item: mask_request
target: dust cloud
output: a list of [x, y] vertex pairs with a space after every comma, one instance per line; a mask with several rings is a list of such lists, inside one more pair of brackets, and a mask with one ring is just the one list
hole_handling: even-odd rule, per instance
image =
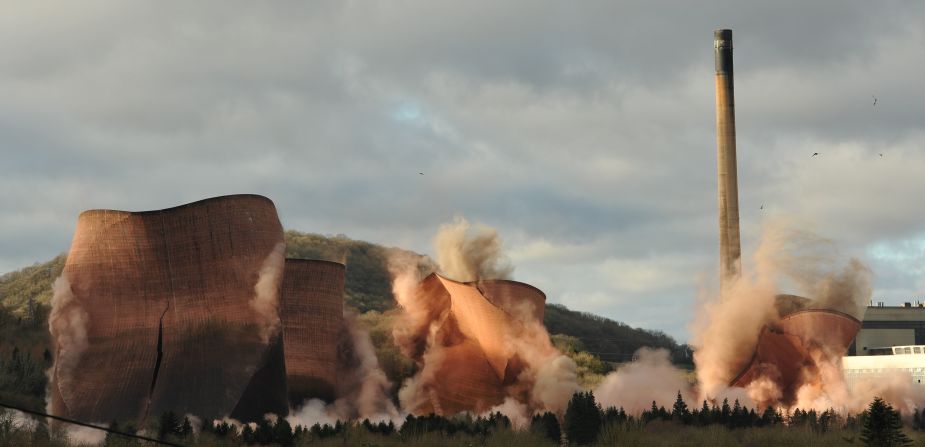
[[[81, 357], [88, 347], [88, 337], [87, 326], [89, 317], [87, 312], [73, 294], [70, 282], [66, 274], [62, 273], [53, 284], [53, 297], [51, 301], [52, 308], [48, 320], [49, 328], [55, 347], [54, 363], [46, 374], [50, 377], [57, 377], [57, 383], [67, 388], [71, 388], [68, 384], [74, 380], [73, 374], [79, 363]], [[47, 409], [52, 412], [50, 402]]]
[[513, 269], [503, 252], [502, 242], [496, 229], [483, 225], [476, 225], [474, 229], [464, 217], [456, 217], [452, 223], [443, 224], [434, 238], [433, 244], [437, 257], [437, 263], [442, 274], [452, 279], [463, 282], [474, 281], [480, 279], [508, 279]]
[[259, 271], [258, 280], [254, 287], [255, 297], [248, 302], [257, 314], [261, 341], [265, 344], [279, 332], [281, 325], [279, 314], [279, 289], [284, 274], [285, 258], [285, 242], [280, 242], [273, 249], [263, 262]]
[[641, 348], [635, 355], [636, 359], [608, 375], [594, 391], [597, 401], [604, 407], [612, 406], [623, 409], [632, 414], [637, 414], [650, 408], [653, 400], [660, 406], [671, 407], [680, 391], [685, 401], [689, 403], [696, 402], [690, 383], [683, 371], [675, 367], [671, 362], [669, 352], [664, 349]]
[[[870, 300], [872, 273], [860, 260], [842, 256], [833, 242], [804, 229], [793, 222], [780, 220], [764, 226], [760, 243], [752, 258], [751, 269], [744, 271], [741, 277], [726, 281], [727, 286], [711, 299], [704, 300], [692, 324], [694, 356], [700, 398], [713, 399], [725, 392], [730, 382], [749, 365], [765, 326], [774, 327], [795, 310], [814, 309], [841, 312], [857, 319], [863, 318], [864, 305]], [[759, 375], [745, 389], [751, 401], [760, 407], [839, 408], [859, 409], [849, 395], [841, 365], [844, 346], [834, 346], [825, 338], [825, 328], [801, 328], [815, 335], [804, 343], [810, 356], [803, 362], [792, 399], [779, 381], [780, 372], [772, 365], [758, 365]], [[784, 286], [807, 298], [781, 294]]]

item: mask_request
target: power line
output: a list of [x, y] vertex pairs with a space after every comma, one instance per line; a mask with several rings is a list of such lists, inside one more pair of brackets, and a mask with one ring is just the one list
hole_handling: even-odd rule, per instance
[[2, 407], [37, 416], [44, 417], [72, 424], [99, 430], [129, 438], [137, 439], [161, 445], [176, 447], [185, 447], [183, 445], [133, 434], [130, 434], [114, 430], [109, 428], [86, 423], [58, 416], [48, 414], [15, 406], [0, 402], [0, 407]]

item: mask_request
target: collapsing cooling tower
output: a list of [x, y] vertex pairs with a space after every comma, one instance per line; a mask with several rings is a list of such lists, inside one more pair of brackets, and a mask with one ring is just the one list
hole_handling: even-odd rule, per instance
[[785, 316], [775, 324], [766, 325], [762, 330], [752, 359], [742, 372], [731, 382], [731, 386], [746, 387], [755, 380], [764, 378], [772, 381], [781, 392], [780, 402], [790, 406], [795, 402], [797, 392], [805, 380], [818, 380], [819, 374], [806, 374], [817, 369], [817, 360], [841, 358], [847, 351], [849, 346], [861, 327], [861, 322], [852, 316], [838, 311], [821, 309], [809, 309], [797, 311]]
[[336, 397], [337, 379], [338, 344], [344, 330], [343, 313], [343, 299], [345, 280], [345, 265], [336, 262], [293, 259], [285, 259], [285, 270], [280, 299], [280, 311], [285, 349], [285, 362], [290, 404], [294, 407], [301, 405], [306, 398], [318, 398], [329, 401]]
[[[816, 367], [814, 359], [822, 355], [830, 358], [843, 355], [860, 328], [860, 322], [852, 316], [835, 310], [819, 309], [806, 309], [811, 300], [790, 295], [777, 296], [778, 311], [782, 318], [776, 323], [765, 326], [760, 333], [753, 356], [740, 373], [732, 381], [730, 385], [744, 387], [761, 378], [772, 380], [783, 395], [780, 400], [785, 403], [792, 403], [803, 380], [813, 375], [802, 374]], [[714, 43], [717, 131], [718, 192], [720, 243], [720, 288], [725, 291], [725, 284], [738, 278], [741, 270], [736, 155], [732, 30], [720, 29], [714, 32]]]
[[436, 337], [441, 346], [440, 364], [435, 366], [435, 380], [429, 386], [429, 402], [415, 409], [416, 413], [435, 413], [449, 415], [464, 411], [484, 412], [504, 401], [505, 387], [514, 383], [523, 368], [523, 363], [509, 343], [528, 320], [542, 321], [544, 311], [545, 295], [534, 287], [518, 282], [503, 280], [486, 280], [464, 283], [451, 280], [432, 273], [421, 282], [420, 289], [430, 302], [444, 302], [449, 311]]
[[274, 204], [264, 196], [236, 195], [203, 200], [174, 208], [145, 212], [94, 210], [81, 213], [60, 282], [56, 286], [55, 307], [49, 321], [56, 348], [56, 359], [51, 381], [52, 413], [84, 421], [143, 420], [167, 411], [209, 418], [229, 415], [242, 420], [258, 420], [266, 413], [287, 414], [284, 360], [276, 306], [282, 275], [284, 239]]

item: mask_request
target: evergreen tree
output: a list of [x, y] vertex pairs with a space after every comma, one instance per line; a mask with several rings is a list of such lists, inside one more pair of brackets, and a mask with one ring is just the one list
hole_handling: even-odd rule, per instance
[[804, 411], [798, 408], [794, 410], [794, 411], [790, 417], [789, 425], [793, 427], [799, 427], [804, 425], [806, 421], [806, 417]]
[[818, 414], [814, 409], [810, 409], [806, 414], [807, 424], [810, 428], [814, 430], [818, 430]]
[[602, 417], [602, 410], [595, 400], [592, 392], [578, 392], [573, 395], [568, 404], [565, 416], [565, 432], [570, 445], [584, 445], [593, 443], [598, 436], [601, 427]]
[[294, 437], [291, 425], [285, 418], [279, 416], [274, 427], [275, 437], [275, 442], [284, 447], [288, 447], [294, 444]]
[[167, 439], [168, 436], [175, 436], [179, 434], [181, 427], [178, 417], [171, 411], [166, 411], [160, 416], [158, 427], [158, 439], [163, 440]]
[[673, 406], [671, 414], [671, 418], [676, 422], [682, 423], [686, 425], [690, 423], [691, 418], [691, 414], [686, 403], [684, 401], [680, 392], [678, 391], [676, 400]]
[[766, 407], [761, 416], [759, 423], [760, 426], [770, 426], [775, 424], [776, 420], [776, 413], [773, 407], [769, 406]]
[[731, 409], [728, 402], [728, 399], [724, 399], [720, 410], [719, 419], [719, 423], [726, 425], [729, 423], [731, 416]]
[[[530, 429], [533, 432], [544, 436], [556, 443], [561, 442], [561, 432], [558, 420], [554, 413], [546, 412], [541, 415], [538, 414], [533, 416]], [[608, 411], [613, 408], [612, 407], [608, 409]]]
[[708, 404], [707, 400], [703, 400], [703, 403], [698, 415], [698, 424], [702, 426], [708, 426], [711, 422], [712, 416], [712, 412]]
[[193, 434], [193, 430], [191, 422], [188, 416], [185, 416], [178, 432], [178, 438], [185, 439]]
[[646, 411], [643, 411], [642, 416], [643, 422], [647, 423], [658, 418], [659, 414], [659, 410], [656, 401], [653, 400], [650, 409]]
[[867, 446], [887, 447], [911, 445], [911, 441], [902, 430], [902, 424], [900, 416], [891, 406], [880, 398], [876, 397], [865, 412], [860, 438]]
[[737, 428], [742, 426], [742, 422], [744, 418], [742, 414], [743, 410], [740, 403], [738, 399], [735, 399], [734, 404], [727, 420], [727, 425], [731, 428]]
[[835, 410], [830, 408], [819, 415], [818, 430], [822, 432], [826, 432], [838, 427], [839, 417]]
[[255, 442], [259, 444], [268, 445], [274, 442], [275, 435], [273, 427], [268, 419], [263, 419], [257, 423], [257, 427], [254, 431], [254, 438]]
[[666, 409], [664, 406], [662, 406], [658, 408], [658, 417], [662, 420], [666, 420], [666, 421], [671, 419], [671, 415]]

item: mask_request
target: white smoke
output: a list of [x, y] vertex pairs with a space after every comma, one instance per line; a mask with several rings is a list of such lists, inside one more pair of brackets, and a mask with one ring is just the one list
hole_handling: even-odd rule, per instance
[[28, 415], [17, 410], [8, 409], [0, 407], [0, 425], [9, 424], [14, 429], [19, 429], [27, 431], [34, 431], [38, 425], [39, 421], [36, 419]]
[[293, 426], [300, 425], [304, 427], [310, 427], [315, 424], [323, 425], [326, 424], [333, 425], [340, 419], [338, 415], [323, 401], [319, 399], [310, 399], [303, 404], [300, 408], [290, 410], [289, 416], [285, 419]]
[[532, 391], [532, 397], [538, 408], [559, 413], [564, 412], [572, 395], [581, 389], [578, 381], [577, 366], [573, 360], [566, 355], [558, 354], [548, 354], [538, 363], [528, 364], [535, 372], [535, 381]]
[[368, 332], [360, 327], [352, 313], [345, 313], [345, 326], [353, 345], [353, 353], [358, 364], [340, 387], [347, 390], [335, 404], [348, 407], [349, 415], [355, 419], [390, 420], [398, 417], [398, 412], [391, 400], [388, 393], [392, 386], [385, 373], [381, 368]]
[[[79, 363], [81, 357], [88, 347], [88, 339], [87, 326], [89, 319], [88, 313], [74, 295], [70, 282], [64, 272], [53, 282], [53, 297], [51, 301], [52, 308], [48, 321], [50, 333], [55, 344], [55, 360], [47, 375], [60, 385], [59, 388], [69, 388], [68, 384], [74, 380], [73, 374]], [[49, 411], [53, 410], [49, 404]]]
[[248, 303], [257, 312], [260, 329], [260, 336], [263, 343], [267, 344], [271, 338], [275, 337], [281, 326], [279, 314], [279, 291], [284, 272], [285, 260], [285, 242], [280, 242], [273, 249], [263, 262], [259, 274], [258, 280], [254, 288], [255, 293], [254, 298]]
[[690, 382], [681, 371], [671, 363], [669, 351], [662, 349], [642, 348], [636, 352], [636, 360], [621, 366], [615, 372], [608, 374], [604, 381], [593, 391], [597, 401], [604, 407], [621, 407], [631, 414], [637, 414], [650, 408], [653, 400], [660, 406], [671, 407], [675, 401], [679, 391], [689, 406], [694, 400]]
[[503, 253], [502, 243], [496, 230], [480, 224], [474, 230], [465, 218], [457, 216], [452, 223], [442, 225], [433, 240], [433, 244], [437, 254], [437, 261], [443, 274], [448, 277], [458, 281], [473, 281], [479, 279], [507, 279], [514, 270]]
[[[105, 440], [107, 432], [97, 429], [81, 426], [67, 424], [65, 430], [68, 440], [72, 443], [80, 445], [100, 446]], [[108, 425], [93, 424], [103, 427], [108, 427]]]
[[494, 407], [480, 416], [487, 417], [492, 414], [499, 412], [505, 416], [510, 420], [512, 427], [516, 430], [522, 430], [529, 427], [531, 421], [532, 413], [527, 405], [511, 397], [506, 397], [502, 404]]

